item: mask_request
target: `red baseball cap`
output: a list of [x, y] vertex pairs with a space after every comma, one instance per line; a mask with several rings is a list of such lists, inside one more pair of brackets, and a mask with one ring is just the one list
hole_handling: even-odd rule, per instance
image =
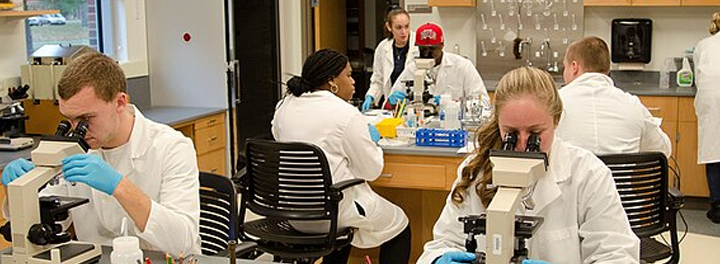
[[416, 36], [415, 45], [418, 46], [436, 46], [444, 43], [444, 39], [442, 30], [437, 24], [428, 23], [419, 27], [416, 32]]

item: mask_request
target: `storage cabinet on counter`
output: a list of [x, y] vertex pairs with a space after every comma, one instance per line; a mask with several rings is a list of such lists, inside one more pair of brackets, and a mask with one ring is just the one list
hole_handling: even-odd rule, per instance
[[222, 175], [226, 175], [225, 144], [226, 146], [225, 123], [225, 113], [218, 114], [175, 125], [173, 127], [181, 132], [186, 136], [193, 140], [197, 155], [198, 166], [200, 171], [210, 172]]

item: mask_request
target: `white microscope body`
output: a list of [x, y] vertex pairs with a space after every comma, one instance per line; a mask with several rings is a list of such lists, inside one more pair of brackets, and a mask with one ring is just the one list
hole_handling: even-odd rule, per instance
[[509, 264], [514, 254], [515, 232], [515, 214], [520, 204], [522, 195], [538, 181], [546, 172], [546, 159], [532, 157], [524, 154], [545, 154], [537, 152], [533, 153], [525, 152], [504, 152], [511, 155], [502, 155], [494, 156], [492, 151], [489, 159], [493, 165], [493, 184], [498, 189], [487, 209], [486, 246], [486, 264]]
[[44, 140], [39, 143], [38, 148], [32, 151], [31, 156], [36, 168], [7, 185], [9, 206], [11, 218], [12, 242], [12, 254], [2, 254], [2, 264], [77, 264], [99, 259], [102, 253], [100, 245], [75, 241], [71, 241], [59, 244], [37, 245], [28, 239], [28, 234], [31, 227], [36, 224], [41, 223], [41, 212], [38, 192], [49, 181], [61, 173], [62, 159], [73, 154], [85, 154], [87, 149], [82, 147], [77, 142]]
[[432, 58], [415, 58], [414, 60], [416, 68], [413, 78], [413, 84], [414, 82], [412, 93], [413, 91], [413, 104], [423, 105], [423, 95], [425, 87], [425, 77], [427, 76], [427, 72], [434, 67], [436, 61]]

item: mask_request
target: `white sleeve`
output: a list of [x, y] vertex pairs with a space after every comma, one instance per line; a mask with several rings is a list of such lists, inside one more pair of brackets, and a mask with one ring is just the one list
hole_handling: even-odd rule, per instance
[[383, 92], [382, 89], [386, 80], [387, 76], [383, 76], [384, 70], [381, 61], [383, 59], [382, 52], [379, 52], [382, 41], [375, 50], [374, 56], [373, 67], [373, 72], [371, 76], [369, 88], [365, 96], [369, 95], [373, 96], [373, 104], [377, 105]]
[[348, 160], [348, 167], [350, 171], [355, 177], [369, 181], [373, 181], [381, 174], [383, 167], [383, 152], [370, 137], [368, 125], [364, 117], [358, 111], [349, 121], [344, 133], [344, 139], [341, 144]]
[[475, 68], [470, 61], [467, 61], [463, 68], [464, 81], [463, 85], [465, 90], [465, 93], [472, 96], [477, 96], [481, 97], [481, 103], [484, 108], [490, 106], [490, 99], [483, 81], [477, 70]]
[[415, 69], [415, 64], [413, 63], [409, 63], [411, 64], [406, 64], [405, 68], [401, 74], [393, 85], [390, 94], [394, 91], [401, 91], [405, 92], [406, 88], [406, 86], [404, 82], [405, 81], [413, 80], [413, 77]]
[[637, 97], [634, 97], [637, 106], [643, 110], [643, 133], [640, 139], [640, 151], [660, 151], [664, 153], [667, 158], [672, 154], [672, 145], [669, 137], [654, 120], [654, 118], [646, 107], [641, 103]]
[[153, 199], [149, 218], [144, 232], [136, 231], [139, 237], [147, 242], [161, 252], [168, 252], [176, 256], [182, 253], [200, 253], [199, 219], [200, 215], [199, 190], [199, 175], [196, 158], [196, 153], [190, 140], [184, 137], [182, 141], [170, 145], [163, 157], [159, 157], [159, 164], [163, 165], [163, 175], [157, 175], [163, 178], [158, 202]]
[[582, 263], [639, 263], [639, 240], [631, 230], [627, 217], [623, 208], [610, 171], [607, 167], [597, 167], [597, 170], [590, 170], [586, 173], [593, 173], [579, 188], [578, 209], [579, 235], [581, 239], [581, 249]]

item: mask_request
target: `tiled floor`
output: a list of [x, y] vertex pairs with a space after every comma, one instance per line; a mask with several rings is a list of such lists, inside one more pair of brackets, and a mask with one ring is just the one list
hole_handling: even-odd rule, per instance
[[680, 245], [681, 248], [680, 263], [685, 264], [701, 264], [720, 263], [720, 238], [716, 237], [691, 233], [689, 233], [685, 239]]

